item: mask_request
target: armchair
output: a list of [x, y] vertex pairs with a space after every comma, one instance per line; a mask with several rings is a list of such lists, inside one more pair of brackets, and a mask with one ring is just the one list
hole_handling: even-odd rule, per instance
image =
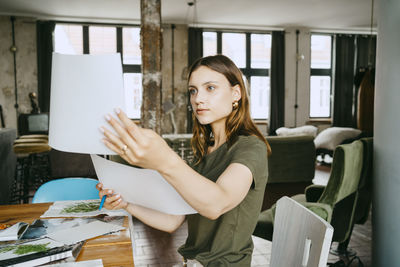
[[333, 253], [339, 255], [347, 255], [349, 256], [357, 254], [349, 248], [348, 250], [348, 245], [350, 241], [352, 232], [353, 230], [354, 224], [364, 224], [368, 218], [371, 205], [372, 197], [371, 199], [372, 191], [373, 153], [373, 137], [359, 139], [363, 144], [364, 149], [363, 162], [363, 166], [360, 180], [358, 190], [358, 197], [354, 215], [353, 223], [350, 229], [350, 232], [346, 240], [340, 243], [336, 249], [331, 251]]
[[283, 196], [292, 196], [298, 194], [303, 193], [306, 187], [312, 184], [315, 172], [315, 157], [316, 159], [314, 140], [313, 136], [307, 135], [300, 135], [298, 136], [267, 136], [266, 138], [271, 147], [272, 153], [268, 159], [268, 179], [263, 201], [262, 210], [268, 209], [279, 199]]
[[[327, 186], [323, 188], [319, 186], [309, 186], [306, 190], [304, 194], [293, 196], [292, 198], [323, 218], [334, 227], [333, 241], [342, 242], [348, 238], [353, 221], [354, 213], [357, 202], [359, 184], [363, 161], [363, 145], [361, 141], [355, 141], [352, 143], [339, 146], [335, 149], [330, 177]], [[274, 205], [271, 209], [261, 212], [255, 230], [253, 234], [257, 236], [268, 240], [272, 240], [272, 233], [275, 209]]]

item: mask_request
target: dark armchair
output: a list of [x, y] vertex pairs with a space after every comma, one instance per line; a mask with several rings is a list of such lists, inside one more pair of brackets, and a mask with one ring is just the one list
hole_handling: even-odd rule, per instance
[[[353, 223], [354, 214], [357, 202], [359, 184], [363, 163], [363, 145], [361, 141], [355, 141], [353, 143], [339, 146], [335, 149], [330, 177], [326, 187], [316, 186], [310, 186], [306, 189], [305, 194], [298, 195], [291, 197], [330, 223], [334, 228], [333, 241], [342, 242], [346, 240], [349, 236]], [[261, 213], [253, 235], [272, 241], [272, 236], [275, 206]]]
[[303, 193], [305, 188], [312, 184], [315, 172], [315, 157], [316, 159], [314, 140], [313, 136], [307, 135], [300, 135], [296, 136], [267, 136], [266, 138], [271, 147], [272, 153], [268, 159], [268, 181], [266, 186], [262, 208], [263, 211], [269, 208], [279, 199], [283, 196], [291, 196]]

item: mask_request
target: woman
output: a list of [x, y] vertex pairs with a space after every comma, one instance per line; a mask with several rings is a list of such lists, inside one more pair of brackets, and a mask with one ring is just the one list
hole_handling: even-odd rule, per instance
[[[203, 57], [194, 63], [189, 72], [188, 87], [194, 120], [192, 146], [195, 157], [192, 167], [188, 166], [166, 143], [162, 138], [153, 131], [138, 127], [118, 109], [116, 113], [121, 123], [107, 114], [106, 119], [118, 134], [118, 137], [103, 127], [105, 137], [104, 142], [109, 148], [118, 153], [130, 164], [157, 170], [199, 214], [186, 215], [188, 223], [188, 237], [185, 244], [179, 248], [179, 253], [186, 259], [192, 260], [205, 266], [250, 266], [253, 247], [251, 235], [255, 227], [262, 203], [267, 177], [267, 155], [270, 151], [269, 145], [250, 118], [249, 102], [241, 72], [230, 59], [222, 55]], [[99, 196], [108, 195], [105, 204], [106, 209], [124, 209], [143, 222], [160, 230], [173, 232], [184, 222], [185, 216], [170, 215], [126, 202], [117, 194], [113, 195], [113, 190], [105, 189], [99, 184]]]

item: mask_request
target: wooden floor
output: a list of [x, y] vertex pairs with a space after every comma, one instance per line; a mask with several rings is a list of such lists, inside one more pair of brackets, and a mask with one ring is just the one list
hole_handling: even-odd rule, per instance
[[[135, 267], [162, 267], [181, 266], [182, 259], [177, 250], [185, 241], [187, 234], [187, 227], [185, 223], [180, 229], [172, 235], [156, 230], [144, 225], [138, 221], [134, 221], [135, 250], [134, 255]], [[370, 220], [363, 226], [356, 225], [354, 229], [349, 247], [355, 251], [360, 258], [365, 267], [371, 267], [371, 226]], [[269, 267], [269, 263], [271, 254], [271, 242], [257, 237], [253, 236], [254, 248], [251, 267]], [[327, 262], [334, 263], [341, 259], [348, 263], [349, 259], [345, 257], [340, 257], [330, 254]], [[352, 266], [356, 267], [359, 262], [353, 261]], [[332, 247], [335, 247], [337, 244], [333, 242]]]
[[[184, 243], [187, 235], [187, 225], [185, 224], [172, 235], [156, 230], [144, 225], [138, 221], [134, 221], [135, 253], [134, 258], [136, 267], [158, 267], [182, 266], [182, 259], [176, 249]], [[355, 251], [360, 258], [365, 267], [371, 267], [371, 219], [369, 218], [365, 225], [355, 225], [349, 247]], [[251, 267], [268, 267], [271, 254], [271, 242], [257, 237], [253, 236], [254, 248]], [[314, 182], [318, 184], [326, 184], [329, 174], [329, 167], [317, 167], [316, 176]], [[328, 262], [332, 263], [341, 259], [348, 263], [349, 259], [345, 257], [340, 257], [330, 254]], [[354, 260], [351, 266], [357, 266], [358, 262]], [[332, 249], [338, 244], [333, 243]]]

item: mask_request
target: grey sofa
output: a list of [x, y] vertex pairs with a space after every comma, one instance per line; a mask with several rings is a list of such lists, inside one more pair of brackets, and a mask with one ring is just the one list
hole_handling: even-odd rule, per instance
[[313, 136], [303, 135], [297, 136], [267, 136], [266, 138], [271, 147], [272, 153], [268, 160], [268, 170], [269, 174], [263, 202], [262, 210], [270, 208], [277, 200], [283, 196], [290, 196], [304, 192], [305, 187], [312, 184], [313, 177], [314, 179], [316, 154]]

